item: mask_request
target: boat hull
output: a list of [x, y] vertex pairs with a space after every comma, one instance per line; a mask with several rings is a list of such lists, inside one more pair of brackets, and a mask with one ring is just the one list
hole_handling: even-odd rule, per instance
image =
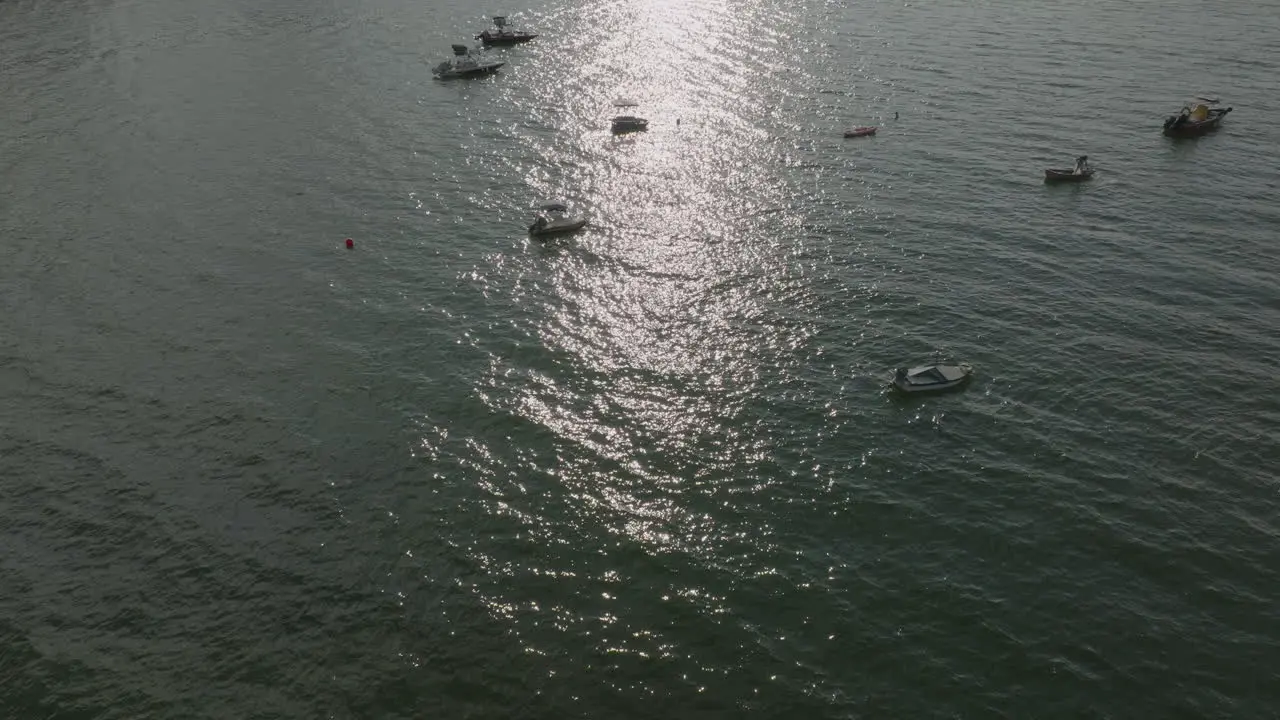
[[647, 130], [648, 122], [646, 119], [630, 116], [623, 116], [613, 119], [611, 129], [614, 134], [622, 134]]
[[905, 382], [901, 382], [896, 379], [892, 382], [893, 387], [902, 392], [910, 394], [921, 394], [941, 392], [958, 388], [968, 383], [971, 377], [970, 374], [957, 380], [943, 383], [932, 383], [924, 385], [918, 385]]
[[1093, 175], [1094, 171], [1090, 170], [1081, 173], [1077, 173], [1069, 169], [1045, 169], [1045, 183], [1077, 183], [1089, 180]]
[[529, 234], [536, 238], [543, 238], [577, 231], [585, 227], [588, 223], [584, 218], [579, 220], [554, 222], [540, 228], [535, 225], [530, 227]]
[[850, 138], [874, 136], [876, 133], [878, 128], [874, 127], [858, 127], [844, 132], [843, 136], [846, 138]]
[[532, 33], [492, 34], [486, 32], [475, 36], [486, 46], [508, 46], [520, 44], [531, 41], [537, 37], [537, 34]]
[[506, 63], [502, 62], [498, 62], [462, 69], [456, 69], [438, 70], [434, 72], [436, 78], [442, 80], [460, 79], [486, 76], [494, 73], [500, 69]]

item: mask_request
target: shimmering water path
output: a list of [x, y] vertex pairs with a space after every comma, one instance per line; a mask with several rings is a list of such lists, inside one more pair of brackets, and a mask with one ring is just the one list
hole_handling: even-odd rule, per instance
[[[1280, 46], [1275, 3], [819, 2], [555, 2], [496, 8], [543, 37], [507, 51], [502, 73], [477, 82], [433, 82], [428, 69], [487, 22], [465, 2], [284, 3], [11, 0], [0, 4], [0, 538], [0, 718], [180, 718], [1273, 717], [1280, 702], [1276, 367], [1280, 361], [1276, 239]], [[979, 374], [967, 391], [928, 399], [896, 399], [882, 389], [894, 365], [937, 360], [972, 362]], [[1161, 119], [1200, 92], [1236, 107], [1221, 131], [1192, 143], [1162, 138]], [[585, 232], [544, 247], [524, 235], [536, 204], [565, 198], [592, 220]], [[1044, 187], [1041, 170], [1088, 153], [1099, 175], [1080, 187]], [[607, 131], [614, 97], [634, 97], [651, 130], [619, 139]], [[880, 124], [876, 138], [843, 140], [845, 127]]]

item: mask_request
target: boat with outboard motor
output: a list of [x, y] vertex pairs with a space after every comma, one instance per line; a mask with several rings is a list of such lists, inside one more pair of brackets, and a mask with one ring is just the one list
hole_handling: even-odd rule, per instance
[[577, 231], [587, 225], [587, 219], [570, 215], [568, 206], [562, 202], [545, 203], [539, 207], [539, 213], [533, 224], [529, 225], [529, 234], [534, 237], [540, 238]]
[[1226, 115], [1232, 111], [1232, 107], [1216, 107], [1220, 100], [1205, 98], [1196, 98], [1191, 102], [1187, 103], [1178, 113], [1167, 118], [1163, 126], [1163, 134], [1170, 137], [1199, 137], [1219, 127]]
[[432, 73], [439, 79], [452, 79], [481, 76], [490, 74], [496, 71], [506, 63], [501, 61], [489, 61], [472, 52], [466, 45], [458, 44], [452, 44], [454, 56], [433, 68]]
[[935, 392], [959, 387], [969, 381], [973, 373], [972, 367], [965, 364], [959, 365], [934, 365], [897, 369], [891, 384], [898, 389], [907, 393]]
[[493, 16], [494, 27], [483, 31], [474, 37], [487, 46], [507, 46], [527, 42], [539, 36], [534, 33], [506, 28], [506, 16]]

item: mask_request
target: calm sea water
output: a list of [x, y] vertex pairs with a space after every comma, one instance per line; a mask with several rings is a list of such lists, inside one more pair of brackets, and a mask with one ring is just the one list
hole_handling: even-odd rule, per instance
[[[0, 10], [0, 716], [16, 718], [180, 718], [1275, 717], [1280, 703], [1280, 594], [1278, 193], [1280, 33], [1275, 2], [981, 0], [928, 2], [553, 0], [486, 9], [456, 0], [331, 3], [159, 0], [7, 0]], [[509, 63], [498, 76], [473, 82], [434, 82], [427, 70], [486, 23], [489, 9], [544, 34], [532, 45], [494, 52]], [[904, 401], [883, 391], [893, 366], [938, 360], [971, 362], [979, 375], [965, 393]], [[1210, 93], [1236, 108], [1220, 132], [1191, 143], [1163, 139], [1159, 123], [1189, 96]], [[534, 206], [567, 198], [592, 220], [586, 232], [544, 247], [523, 234]], [[1080, 187], [1044, 187], [1041, 171], [1088, 153], [1099, 175]], [[651, 131], [618, 139], [607, 132], [615, 96], [635, 97]], [[880, 124], [877, 138], [844, 141], [842, 129]]]

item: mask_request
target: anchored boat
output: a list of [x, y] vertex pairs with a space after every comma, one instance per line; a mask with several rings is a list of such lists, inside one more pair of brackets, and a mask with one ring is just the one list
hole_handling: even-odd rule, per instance
[[[622, 134], [639, 131], [647, 131], [648, 119], [630, 115], [622, 115], [613, 117], [611, 124], [611, 129], [614, 134]], [[613, 106], [621, 108], [638, 106], [639, 103], [633, 100], [624, 98], [620, 98], [614, 101]]]
[[1216, 107], [1219, 103], [1218, 99], [1198, 98], [1182, 107], [1179, 113], [1167, 118], [1163, 126], [1163, 134], [1170, 137], [1199, 137], [1219, 127], [1226, 116], [1233, 108]]
[[646, 119], [634, 116], [617, 116], [612, 119], [611, 129], [614, 134], [623, 134], [631, 132], [642, 131], [647, 130], [648, 120]]
[[507, 28], [505, 16], [493, 16], [494, 27], [483, 31], [474, 37], [487, 46], [507, 46], [527, 42], [539, 36], [530, 32], [515, 30]]
[[472, 52], [466, 45], [452, 44], [454, 56], [448, 60], [441, 63], [432, 69], [432, 73], [439, 79], [452, 79], [487, 75], [496, 71], [506, 63], [499, 61], [489, 61]]
[[564, 203], [556, 202], [540, 206], [538, 215], [534, 223], [530, 225], [529, 232], [531, 236], [541, 238], [576, 231], [586, 226], [587, 222], [585, 218], [575, 217], [569, 214], [569, 208]]
[[897, 368], [891, 385], [904, 392], [915, 393], [936, 392], [961, 386], [970, 380], [973, 373], [971, 366], [963, 364], [959, 365], [933, 365], [910, 368]]

